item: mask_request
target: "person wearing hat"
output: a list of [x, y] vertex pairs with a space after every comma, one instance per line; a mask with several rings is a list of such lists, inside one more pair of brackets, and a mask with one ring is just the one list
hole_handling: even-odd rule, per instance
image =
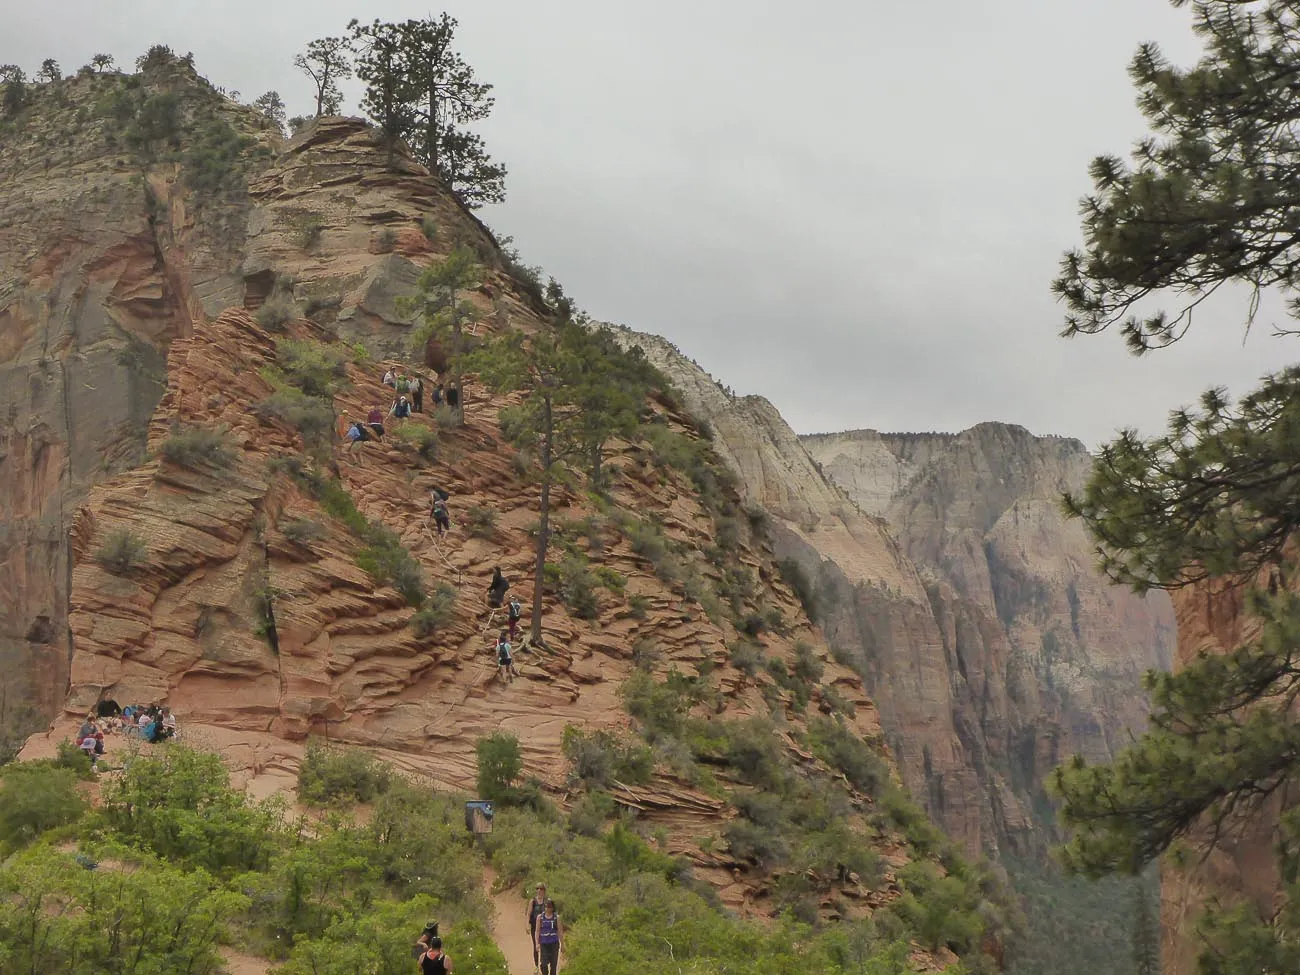
[[454, 970], [451, 958], [442, 951], [442, 939], [435, 935], [428, 939], [427, 947], [420, 957], [419, 962], [422, 975], [446, 975]]
[[537, 919], [544, 911], [546, 901], [547, 888], [544, 883], [537, 883], [534, 898], [530, 900], [527, 913], [530, 942], [533, 946], [534, 970], [535, 975], [539, 972], [539, 952], [536, 939], [536, 927]]

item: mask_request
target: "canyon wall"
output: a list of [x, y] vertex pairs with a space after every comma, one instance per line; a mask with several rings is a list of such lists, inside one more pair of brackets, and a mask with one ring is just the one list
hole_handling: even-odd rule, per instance
[[816, 589], [819, 619], [838, 656], [864, 676], [906, 781], [946, 830], [971, 850], [1039, 856], [1056, 836], [1042, 779], [1064, 756], [1077, 753], [1105, 761], [1146, 718], [1139, 677], [1146, 669], [1167, 668], [1173, 639], [1172, 610], [1163, 594], [1143, 600], [1108, 584], [1095, 572], [1086, 532], [1060, 514], [1059, 496], [1085, 479], [1091, 459], [1078, 441], [1035, 437], [1018, 427], [985, 423], [961, 434], [880, 434], [870, 431], [798, 437], [762, 397], [732, 395], [664, 339], [624, 330], [624, 342], [641, 345], [684, 393], [687, 406], [711, 425], [718, 450], [737, 474], [749, 499], [773, 516], [779, 553], [800, 565]]

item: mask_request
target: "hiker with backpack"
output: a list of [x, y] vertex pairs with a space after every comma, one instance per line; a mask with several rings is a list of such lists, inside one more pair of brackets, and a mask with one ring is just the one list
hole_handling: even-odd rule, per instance
[[367, 424], [378, 440], [382, 438], [386, 432], [383, 423], [384, 416], [382, 412], [377, 406], [371, 408], [368, 413], [367, 420]]
[[510, 682], [519, 674], [513, 663], [512, 653], [507, 631], [502, 629], [499, 635], [496, 647], [498, 668], [498, 676], [504, 684]]
[[489, 607], [493, 609], [501, 608], [505, 595], [509, 587], [509, 583], [498, 566], [493, 568], [493, 574], [487, 594]]
[[536, 921], [545, 911], [547, 886], [543, 883], [537, 883], [534, 896], [529, 902], [527, 912], [529, 939], [533, 949], [534, 967], [535, 975], [539, 970], [539, 952], [536, 939]]
[[431, 402], [434, 408], [443, 405], [445, 396], [443, 383], [438, 383], [431, 391]]
[[423, 413], [423, 383], [419, 376], [413, 376], [410, 382], [408, 389], [412, 402], [413, 411], [417, 413]]
[[557, 975], [563, 935], [561, 920], [556, 912], [554, 901], [547, 897], [543, 912], [537, 919], [534, 940], [539, 957], [541, 975]]
[[400, 395], [390, 411], [390, 415], [398, 419], [410, 418], [411, 414], [411, 407], [405, 395]]
[[391, 368], [385, 372], [382, 381], [383, 384], [394, 388], [396, 384], [396, 379], [395, 374]]
[[432, 507], [432, 515], [439, 537], [443, 537], [451, 526], [447, 504], [446, 500], [435, 496]]
[[517, 637], [517, 632], [522, 613], [521, 605], [516, 597], [512, 597], [509, 602], [507, 610], [507, 618], [510, 638], [513, 642]]

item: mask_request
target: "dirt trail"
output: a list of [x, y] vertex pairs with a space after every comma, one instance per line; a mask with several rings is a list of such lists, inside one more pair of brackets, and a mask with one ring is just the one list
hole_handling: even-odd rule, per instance
[[505, 955], [510, 975], [531, 975], [534, 971], [531, 945], [524, 916], [525, 904], [517, 889], [512, 888], [498, 892], [492, 891], [497, 875], [488, 867], [484, 874], [484, 890], [492, 904], [495, 916], [493, 928], [494, 940]]
[[271, 963], [265, 959], [247, 955], [237, 952], [232, 949], [223, 949], [222, 953], [227, 975], [266, 975], [271, 967]]

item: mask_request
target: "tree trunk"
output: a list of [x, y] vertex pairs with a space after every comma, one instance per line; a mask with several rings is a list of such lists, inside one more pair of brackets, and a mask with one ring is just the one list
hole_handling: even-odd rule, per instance
[[602, 478], [602, 468], [603, 450], [601, 444], [597, 443], [592, 446], [591, 459], [591, 479], [592, 487], [596, 492], [600, 493], [603, 487]]
[[539, 516], [530, 637], [532, 645], [540, 645], [542, 628], [542, 610], [544, 590], [544, 571], [549, 541], [549, 508], [550, 500], [553, 428], [552, 400], [550, 390], [544, 390], [542, 394], [543, 415], [542, 446], [542, 480]]
[[426, 133], [426, 152], [430, 173], [436, 176], [440, 176], [438, 161], [438, 130], [436, 89], [431, 88], [428, 93], [428, 119]]
[[452, 384], [456, 392], [457, 400], [454, 410], [455, 425], [464, 426], [464, 414], [465, 395], [461, 378], [461, 343], [462, 337], [460, 312], [455, 303], [457, 299], [455, 290], [452, 294], [453, 310], [452, 320], [453, 326], [451, 366]]

